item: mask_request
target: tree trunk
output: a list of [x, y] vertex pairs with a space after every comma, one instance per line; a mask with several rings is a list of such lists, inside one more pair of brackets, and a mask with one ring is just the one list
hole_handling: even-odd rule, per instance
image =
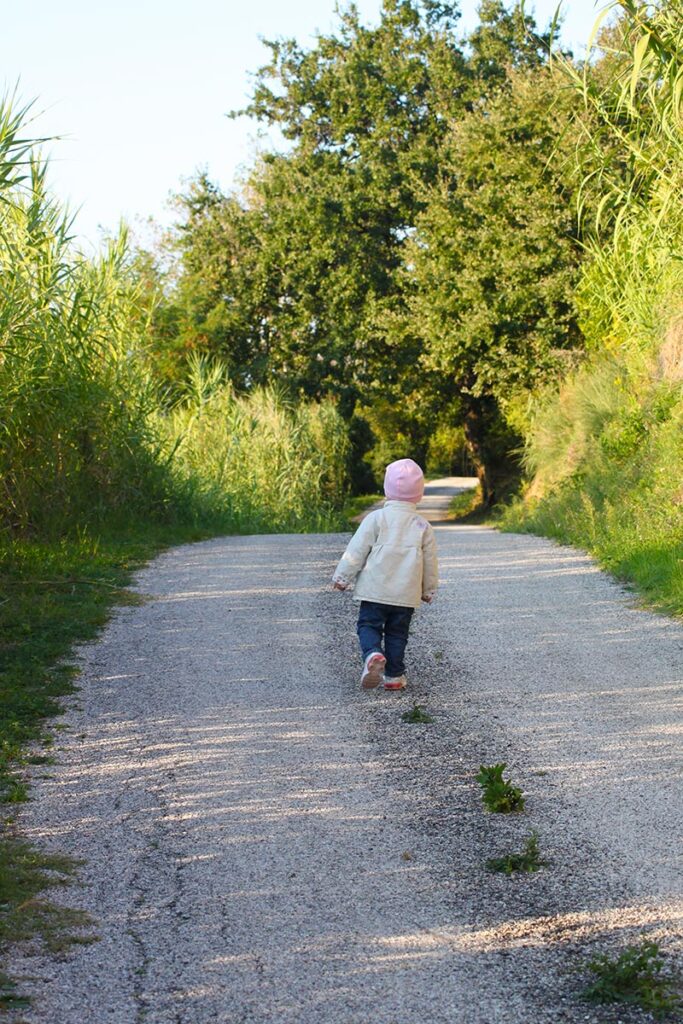
[[519, 479], [519, 465], [511, 453], [521, 440], [513, 434], [504, 422], [495, 399], [490, 396], [474, 397], [468, 396], [465, 406], [464, 430], [468, 449], [476, 470], [482, 493], [482, 500], [485, 507], [490, 507], [512, 489], [512, 484]]

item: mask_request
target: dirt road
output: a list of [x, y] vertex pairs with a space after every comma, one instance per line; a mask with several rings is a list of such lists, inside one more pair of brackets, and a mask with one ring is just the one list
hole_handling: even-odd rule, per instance
[[[99, 643], [83, 649], [82, 690], [66, 719], [69, 726], [53, 776], [38, 782], [22, 820], [29, 836], [85, 860], [83, 887], [65, 893], [65, 901], [92, 911], [101, 941], [53, 961], [25, 950], [12, 964], [35, 1001], [20, 1017], [31, 1024], [203, 1024], [211, 1021], [292, 1024], [501, 1024], [650, 1020], [642, 1011], [595, 1009], [576, 998], [585, 978], [575, 969], [593, 952], [654, 936], [680, 965], [683, 954], [681, 827], [683, 812], [683, 625], [643, 611], [583, 555], [536, 538], [502, 534], [483, 528], [436, 526], [443, 582], [436, 604], [419, 612], [410, 646], [410, 689], [403, 695], [359, 691], [353, 601], [328, 587], [345, 536], [231, 537], [173, 549], [139, 575], [139, 590], [152, 599], [118, 611]], [[524, 815], [487, 815], [474, 778], [480, 763], [503, 761], [528, 798]], [[507, 877], [487, 872], [485, 859], [520, 847], [534, 828], [548, 866], [536, 874]], [[400, 716], [416, 700], [428, 708], [433, 725], [405, 725]]]

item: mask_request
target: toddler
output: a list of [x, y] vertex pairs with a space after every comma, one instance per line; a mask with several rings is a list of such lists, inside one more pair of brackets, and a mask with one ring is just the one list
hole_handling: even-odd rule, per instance
[[412, 459], [402, 459], [390, 464], [386, 470], [384, 484], [386, 500], [383, 507], [368, 514], [356, 531], [334, 573], [333, 586], [340, 591], [354, 587], [354, 599], [360, 603], [357, 631], [364, 660], [361, 685], [365, 689], [375, 688], [383, 681], [386, 690], [402, 690], [406, 685], [404, 657], [412, 614], [422, 601], [430, 603], [438, 585], [436, 545], [433, 529], [417, 512], [416, 507], [424, 493], [424, 476], [419, 466]]

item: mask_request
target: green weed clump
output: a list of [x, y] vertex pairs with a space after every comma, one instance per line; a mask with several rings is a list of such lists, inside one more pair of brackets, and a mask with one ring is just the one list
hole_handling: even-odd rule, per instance
[[665, 962], [660, 948], [655, 942], [647, 941], [637, 945], [629, 946], [615, 958], [601, 953], [586, 964], [594, 979], [583, 991], [584, 998], [591, 1002], [600, 1004], [621, 1003], [636, 1005], [651, 1012], [658, 1017], [664, 1017], [681, 1008], [681, 998], [675, 988], [675, 979], [664, 976]]
[[432, 716], [428, 714], [424, 708], [416, 703], [415, 703], [411, 709], [403, 713], [401, 717], [403, 722], [410, 723], [422, 723], [426, 724], [433, 723], [434, 720]]
[[514, 872], [535, 872], [548, 863], [541, 858], [538, 843], [538, 834], [534, 831], [527, 840], [521, 853], [511, 853], [499, 858], [490, 858], [486, 861], [487, 870], [510, 875]]
[[514, 813], [524, 810], [525, 802], [521, 789], [512, 785], [508, 780], [504, 779], [503, 772], [506, 767], [506, 763], [500, 763], [488, 766], [482, 765], [476, 778], [482, 788], [482, 801], [488, 810], [495, 813]]

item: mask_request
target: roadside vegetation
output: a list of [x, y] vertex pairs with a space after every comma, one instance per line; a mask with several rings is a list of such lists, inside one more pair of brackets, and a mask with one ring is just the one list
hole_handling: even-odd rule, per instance
[[515, 872], [532, 873], [539, 870], [548, 863], [540, 855], [538, 840], [538, 835], [534, 830], [527, 840], [522, 851], [509, 853], [501, 857], [489, 858], [486, 862], [487, 869], [492, 872], [510, 875]]
[[529, 398], [524, 459], [529, 480], [523, 496], [502, 517], [504, 527], [537, 532], [586, 548], [619, 578], [633, 582], [654, 606], [683, 615], [683, 326], [681, 244], [683, 233], [683, 136], [681, 132], [681, 88], [683, 84], [683, 46], [680, 4], [674, 3], [652, 7], [626, 2], [617, 5], [623, 19], [609, 35], [611, 73], [597, 84], [566, 66], [567, 76], [592, 112], [596, 129], [587, 141], [598, 156], [595, 177], [603, 197], [593, 229], [605, 237], [591, 240], [577, 287], [576, 306], [587, 352], [580, 366], [562, 380]]
[[516, 813], [524, 810], [525, 800], [521, 789], [511, 784], [509, 780], [504, 778], [503, 773], [506, 767], [504, 762], [491, 765], [481, 765], [477, 778], [482, 790], [482, 801], [487, 810], [494, 813]]
[[[350, 483], [355, 494], [375, 489], [387, 462], [410, 453], [432, 474], [475, 469], [486, 506], [508, 493], [519, 477], [518, 460], [509, 454], [522, 440], [506, 410], [511, 392], [552, 380], [582, 346], [572, 299], [582, 252], [578, 237], [578, 180], [570, 163], [580, 132], [582, 105], [548, 58], [557, 32], [540, 29], [521, 8], [483, 0], [476, 29], [462, 39], [457, 4], [422, 0], [384, 0], [378, 25], [367, 27], [354, 7], [341, 8], [336, 29], [305, 48], [292, 38], [267, 41], [267, 62], [256, 73], [250, 102], [238, 113], [283, 133], [288, 147], [262, 155], [228, 193], [200, 174], [176, 197], [177, 223], [154, 251], [137, 252], [137, 272], [154, 301], [150, 335], [153, 352], [172, 391], [184, 377], [187, 347], [222, 358], [237, 391], [284, 381], [297, 396], [334, 398], [347, 426], [351, 448]], [[549, 157], [557, 151], [557, 168], [549, 169]]]
[[153, 251], [136, 251], [135, 272], [150, 303], [149, 338], [159, 372], [173, 393], [187, 377], [187, 349], [222, 359], [237, 393], [283, 383], [300, 398], [334, 399], [349, 436], [349, 484], [354, 495], [376, 489], [384, 463], [408, 452], [436, 473], [474, 470], [480, 479], [479, 506], [453, 510], [475, 522], [495, 511], [505, 529], [536, 531], [586, 548], [662, 610], [683, 612], [681, 465], [682, 312], [680, 305], [681, 76], [680, 3], [652, 6], [621, 0], [612, 3], [584, 64], [561, 50], [556, 26], [539, 27], [523, 7], [483, 0], [476, 29], [462, 38], [457, 5], [418, 0], [385, 0], [379, 24], [369, 29], [354, 8], [340, 10], [337, 28], [305, 47], [292, 39], [271, 40], [245, 110], [234, 112], [282, 132], [288, 148], [265, 153], [227, 193], [201, 174], [176, 197], [177, 223]]

